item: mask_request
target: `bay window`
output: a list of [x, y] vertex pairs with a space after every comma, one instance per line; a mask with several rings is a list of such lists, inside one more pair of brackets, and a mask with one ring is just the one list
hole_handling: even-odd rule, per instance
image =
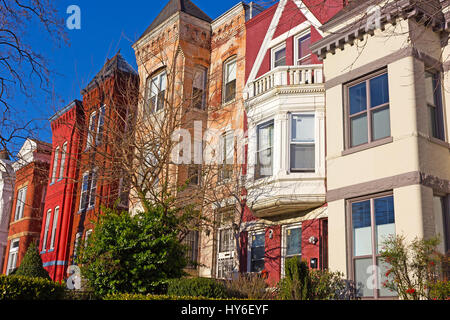
[[237, 67], [237, 62], [235, 57], [224, 63], [224, 74], [223, 76], [224, 80], [223, 93], [223, 103], [227, 103], [232, 101], [235, 99], [236, 93], [236, 89]]
[[354, 147], [387, 138], [391, 135], [390, 126], [389, 91], [388, 80], [388, 75], [386, 72], [379, 75], [369, 77], [347, 87], [348, 97], [348, 112], [349, 136], [348, 147]]
[[257, 127], [257, 146], [255, 178], [257, 179], [267, 177], [273, 176], [273, 155], [274, 133], [274, 121], [269, 121], [269, 122], [262, 124]]
[[291, 116], [291, 130], [290, 153], [290, 168], [291, 172], [315, 172], [315, 119], [314, 115], [299, 115], [295, 114]]
[[383, 287], [382, 283], [386, 280], [386, 272], [388, 268], [387, 264], [381, 260], [380, 255], [383, 242], [390, 236], [395, 234], [394, 200], [392, 195], [380, 195], [380, 196], [353, 201], [349, 203], [351, 212], [350, 215], [352, 235], [352, 251], [351, 266], [353, 270], [353, 278], [355, 282], [360, 296], [365, 297], [375, 298], [395, 296], [393, 292]]

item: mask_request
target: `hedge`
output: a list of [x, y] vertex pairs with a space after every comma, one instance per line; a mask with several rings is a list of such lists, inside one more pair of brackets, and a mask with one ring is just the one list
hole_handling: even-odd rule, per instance
[[40, 278], [34, 278], [22, 276], [10, 275], [8, 276], [0, 275], [0, 300], [56, 300], [63, 299], [65, 289], [64, 285]]
[[195, 297], [216, 298], [220, 299], [229, 298], [230, 296], [224, 284], [214, 279], [208, 278], [182, 278], [180, 279], [173, 279], [168, 282], [167, 293], [168, 296], [190, 297], [194, 296]]
[[[201, 297], [183, 296], [158, 295], [148, 294], [150, 295], [138, 294], [132, 294], [122, 293], [120, 294], [111, 294], [104, 297], [103, 296], [103, 300], [151, 300], [155, 301], [159, 300], [160, 301], [169, 300], [173, 301], [188, 300], [239, 300], [237, 299], [221, 299]], [[238, 299], [241, 300], [243, 299]]]

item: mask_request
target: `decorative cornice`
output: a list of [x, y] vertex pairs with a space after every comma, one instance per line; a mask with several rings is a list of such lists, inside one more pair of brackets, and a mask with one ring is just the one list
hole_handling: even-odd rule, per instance
[[[419, 22], [432, 27], [435, 32], [443, 31], [446, 26], [443, 16], [434, 14], [426, 10], [421, 6], [410, 0], [401, 0], [389, 5], [382, 9], [380, 17], [380, 22], [381, 30], [384, 31], [386, 24], [390, 23], [395, 25], [398, 18], [407, 19], [414, 18]], [[322, 59], [326, 59], [326, 54], [330, 52], [334, 54], [336, 49], [343, 49], [345, 44], [349, 43], [352, 44], [357, 40], [362, 40], [366, 34], [374, 35], [375, 29], [367, 27], [367, 22], [371, 17], [364, 16], [361, 20], [346, 26], [318, 41], [311, 46], [313, 52]]]

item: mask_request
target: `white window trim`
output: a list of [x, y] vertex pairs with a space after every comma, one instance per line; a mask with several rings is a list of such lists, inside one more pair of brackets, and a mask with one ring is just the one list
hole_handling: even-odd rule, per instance
[[[87, 208], [90, 209], [94, 208], [95, 206], [96, 198], [97, 194], [98, 176], [98, 168], [93, 169], [90, 176], [90, 182], [88, 186], [88, 199]], [[91, 201], [93, 196], [94, 196], [94, 201], [93, 205], [91, 205]], [[95, 194], [93, 194], [93, 189], [95, 189]], [[93, 179], [95, 176], [95, 181]]]
[[[87, 171], [83, 173], [81, 183], [80, 197], [79, 210], [80, 211], [87, 209], [87, 208], [89, 204], [89, 190], [90, 192], [89, 183], [89, 171]], [[83, 192], [87, 193], [87, 199], [86, 208], [84, 208], [82, 207], [83, 199]], [[86, 191], [83, 191], [83, 186], [84, 180], [87, 175], [88, 182], [88, 186]]]
[[236, 84], [236, 90], [237, 88], [237, 79], [238, 75], [237, 64], [237, 57], [235, 56], [231, 58], [230, 58], [224, 62], [223, 67], [222, 76], [223, 80], [222, 91], [222, 104], [229, 104], [235, 101], [236, 100], [237, 90], [235, 92], [235, 97], [229, 101], [225, 101], [226, 99], [226, 93], [227, 95], [226, 88], [227, 83], [226, 81], [228, 66], [229, 65], [234, 63], [236, 66], [236, 74], [235, 78]]
[[[104, 135], [105, 129], [104, 131], [105, 117], [106, 110], [106, 106], [104, 103], [99, 109], [99, 116], [97, 122], [96, 136], [95, 143], [96, 145], [100, 145], [102, 142]], [[100, 131], [100, 123], [101, 119], [103, 119], [103, 123], [101, 127], [102, 128], [102, 132], [101, 136], [99, 135]], [[101, 137], [101, 138], [99, 142], [99, 137]]]
[[51, 184], [54, 184], [56, 181], [57, 170], [59, 158], [59, 154], [60, 148], [59, 145], [55, 150], [53, 161], [52, 173]]
[[257, 174], [258, 159], [259, 153], [261, 151], [259, 147], [259, 128], [262, 126], [268, 125], [270, 122], [273, 126], [273, 138], [274, 140], [272, 146], [272, 173], [270, 176], [260, 177], [257, 179], [262, 179], [273, 178], [275, 174], [274, 162], [275, 158], [274, 155], [275, 137], [276, 133], [275, 132], [276, 128], [275, 123], [276, 125], [276, 120], [274, 117], [270, 117], [256, 124], [255, 128], [256, 132], [255, 135], [256, 139], [255, 148], [255, 155], [254, 172], [253, 177], [256, 178]]
[[89, 119], [89, 123], [86, 144], [86, 150], [90, 149], [93, 145], [93, 133], [91, 129], [94, 121], [94, 117], [95, 117], [97, 112], [95, 111], [93, 111], [90, 116]]
[[94, 230], [91, 229], [87, 230], [85, 234], [85, 237], [84, 244], [86, 248], [88, 243], [89, 238], [91, 235], [93, 231]]
[[68, 142], [65, 142], [63, 145], [61, 153], [61, 158], [60, 165], [59, 176], [58, 181], [60, 181], [64, 178], [65, 162], [66, 164], [67, 152]]
[[[17, 239], [12, 239], [10, 242], [10, 248], [8, 256], [7, 266], [6, 275], [15, 270], [17, 266], [17, 262], [19, 249], [20, 244], [20, 238], [15, 238]], [[12, 261], [11, 258], [14, 257], [14, 268], [11, 268]], [[19, 243], [17, 246], [18, 247], [13, 248], [13, 244], [16, 244], [14, 243]]]
[[[283, 278], [285, 275], [285, 263], [286, 259], [287, 241], [286, 242], [287, 231], [290, 229], [294, 229], [299, 227], [302, 228], [302, 222], [298, 222], [300, 223], [295, 223], [287, 225], [283, 225], [282, 227], [281, 248], [281, 277]], [[301, 257], [303, 253], [303, 252], [300, 256]], [[303, 233], [303, 228], [302, 231]]]
[[58, 224], [60, 207], [58, 206], [54, 209], [53, 213], [52, 226], [51, 238], [50, 242], [50, 246], [49, 250], [54, 250], [56, 237], [57, 225]]
[[52, 209], [48, 209], [50, 210], [47, 210], [46, 217], [45, 221], [43, 238], [42, 245], [42, 252], [45, 252], [47, 249], [48, 234], [50, 225], [50, 221], [52, 213]]
[[[299, 66], [301, 64], [297, 63], [299, 62], [299, 55], [298, 40], [303, 37], [304, 37], [309, 34], [311, 38], [311, 29], [309, 28], [294, 36], [294, 64], [295, 66]], [[302, 60], [312, 56], [312, 54], [308, 54], [310, 55], [305, 56]]]
[[26, 186], [19, 189], [17, 195], [15, 212], [14, 221], [17, 221], [23, 218], [24, 210], [26, 202], [26, 198], [28, 186]]
[[[164, 106], [165, 102], [164, 100], [163, 106], [161, 110], [157, 110], [159, 101], [159, 95], [161, 91], [161, 79], [164, 74], [165, 78], [165, 96], [167, 93], [167, 89], [168, 85], [167, 80], [167, 71], [164, 69], [157, 73], [149, 76], [147, 79], [146, 88], [147, 93], [146, 94], [146, 103], [150, 108], [150, 101], [153, 96], [152, 95], [152, 88], [153, 80], [156, 79], [157, 81], [157, 92], [155, 95], [155, 103], [152, 110], [151, 111], [152, 113], [156, 113], [161, 111], [164, 110]], [[162, 98], [165, 100], [165, 97]]]
[[[259, 230], [250, 231], [248, 232], [247, 251], [247, 272], [249, 273], [253, 272], [251, 270], [251, 264], [252, 258], [251, 260], [252, 241], [253, 243], [252, 238], [254, 235], [258, 235], [263, 234], [265, 238], [265, 233], [266, 233], [265, 229], [257, 229]], [[265, 240], [264, 243], [266, 242]], [[265, 256], [264, 259], [265, 261]]]
[[[290, 173], [295, 174], [306, 174], [317, 173], [318, 169], [318, 161], [317, 148], [318, 144], [317, 139], [317, 128], [318, 124], [317, 119], [315, 112], [291, 112], [293, 113], [288, 113], [289, 117], [288, 118], [288, 146], [287, 153], [288, 165], [287, 169]], [[300, 144], [305, 145], [310, 144], [315, 146], [315, 154], [314, 171], [292, 171], [291, 164], [291, 144]], [[314, 142], [292, 142], [292, 116], [312, 116], [314, 119]]]
[[[286, 48], [286, 42], [284, 42], [272, 48], [271, 49], [271, 69], [272, 71], [275, 67], [275, 53], [284, 48], [285, 50]], [[286, 53], [285, 60], [287, 56], [287, 50]], [[285, 65], [287, 65], [287, 60], [286, 63]]]

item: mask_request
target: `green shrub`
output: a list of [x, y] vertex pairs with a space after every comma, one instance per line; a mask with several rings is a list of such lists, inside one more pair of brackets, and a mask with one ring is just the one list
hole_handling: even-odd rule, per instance
[[441, 281], [439, 280], [437, 281], [431, 285], [430, 290], [430, 298], [434, 300], [446, 300], [450, 299], [450, 282], [448, 281]]
[[226, 288], [224, 284], [214, 279], [206, 278], [182, 278], [178, 279], [173, 279], [168, 282], [168, 286], [167, 293], [170, 296], [191, 296], [211, 298], [226, 298], [229, 296]]
[[27, 251], [18, 269], [14, 273], [14, 275], [20, 276], [41, 278], [51, 280], [51, 279], [47, 271], [44, 269], [42, 260], [37, 247], [35, 243], [31, 243], [27, 250]]
[[312, 282], [310, 277], [307, 263], [305, 261], [301, 261], [295, 257], [286, 260], [285, 265], [285, 277], [279, 283], [279, 298], [283, 300], [309, 300], [313, 297]]
[[46, 279], [38, 278], [33, 278], [15, 275], [11, 276], [0, 275], [0, 300], [56, 300], [63, 299], [64, 295], [64, 286]]
[[219, 299], [201, 297], [179, 296], [160, 295], [156, 295], [148, 294], [150, 295], [138, 294], [128, 294], [124, 293], [126, 294], [111, 294], [104, 297], [103, 300], [155, 300], [153, 301], [160, 300], [173, 300], [171, 301], [180, 300], [217, 300]]

